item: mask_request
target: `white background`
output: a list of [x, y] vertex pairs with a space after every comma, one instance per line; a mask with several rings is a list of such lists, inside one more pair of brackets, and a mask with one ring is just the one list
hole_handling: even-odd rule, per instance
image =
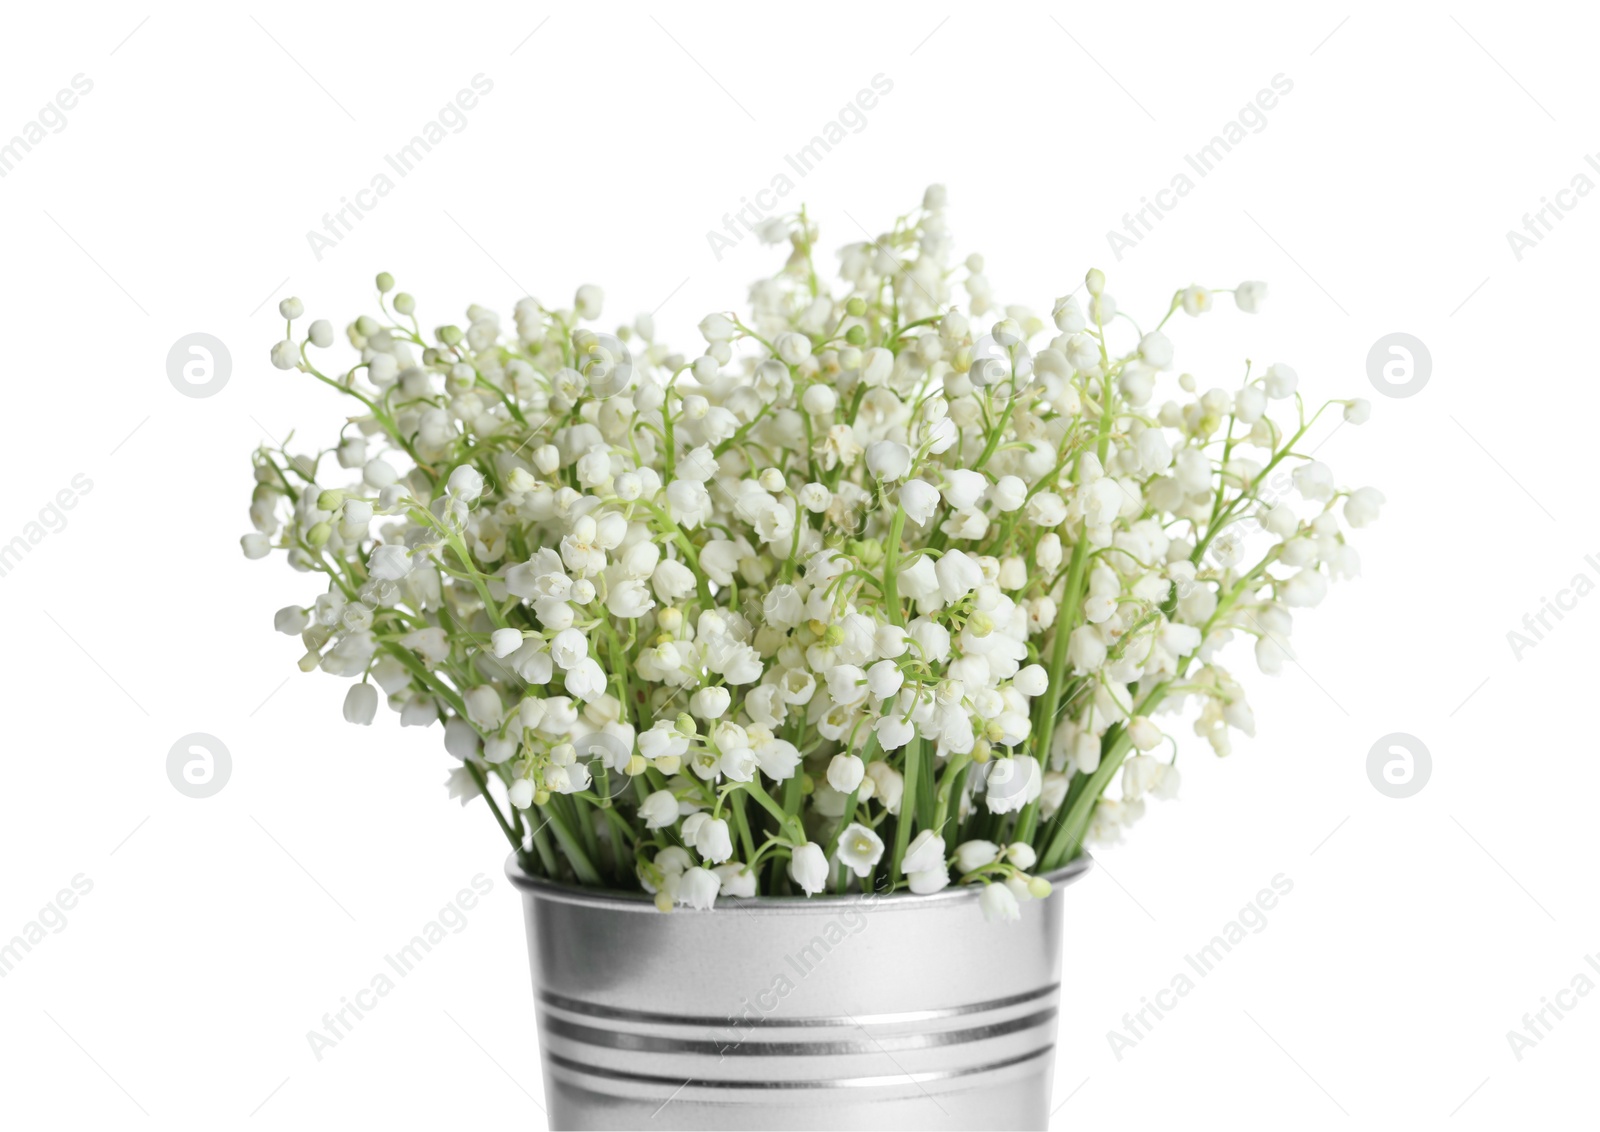
[[[283, 295], [340, 325], [367, 307], [378, 269], [418, 295], [425, 325], [457, 321], [472, 300], [503, 313], [528, 291], [564, 304], [579, 282], [602, 283], [613, 319], [656, 308], [663, 336], [693, 351], [701, 314], [734, 307], [778, 258], [749, 238], [717, 260], [705, 237], [880, 72], [894, 89], [784, 202], [808, 202], [829, 248], [880, 232], [939, 180], [962, 248], [982, 251], [1001, 298], [1044, 309], [1099, 264], [1125, 310], [1157, 316], [1176, 287], [1269, 280], [1264, 313], [1174, 322], [1179, 357], [1211, 359], [1201, 385], [1235, 383], [1241, 358], [1296, 365], [1308, 398], [1368, 396], [1373, 420], [1314, 437], [1344, 485], [1378, 484], [1389, 499], [1379, 526], [1358, 533], [1365, 573], [1297, 620], [1298, 663], [1274, 681], [1240, 658], [1260, 727], [1224, 761], [1187, 739], [1183, 800], [1159, 805], [1070, 897], [1055, 1127], [1416, 1127], [1572, 1123], [1589, 1110], [1600, 995], [1590, 996], [1519, 1062], [1505, 1037], [1600, 951], [1591, 869], [1596, 747], [1588, 729], [1600, 599], [1585, 599], [1519, 660], [1505, 634], [1593, 565], [1592, 336], [1599, 201], [1585, 199], [1519, 263], [1505, 235], [1578, 173], [1597, 144], [1591, 25], [1578, 5], [1037, 7], [1020, 5], [342, 6], [282, 2], [256, 9], [28, 5], [7, 15], [0, 140], [82, 73], [94, 88], [0, 183], [7, 455], [0, 542], [18, 534], [80, 472], [94, 487], [0, 584], [8, 712], [0, 843], [0, 937], [10, 938], [80, 872], [94, 888], [0, 984], [0, 1100], [13, 1127], [542, 1126], [541, 1085], [519, 904], [501, 872], [505, 846], [487, 813], [446, 801], [439, 733], [342, 724], [343, 681], [296, 671], [297, 642], [271, 632], [273, 610], [314, 597], [303, 575], [241, 558], [252, 446], [290, 431], [323, 445], [343, 408], [309, 378], [268, 366]], [[304, 1037], [479, 872], [494, 885], [467, 923], [320, 1062]], [[1120, 1061], [1105, 1038], [1278, 872], [1295, 883], [1270, 920]], [[319, 262], [304, 236], [478, 73], [495, 85], [453, 134]], [[1105, 238], [1278, 73], [1294, 91], [1119, 264]], [[1410, 799], [1386, 798], [1367, 779], [1368, 749], [1391, 732], [1413, 734], [1432, 752], [1431, 779]], [[165, 373], [168, 347], [195, 330], [227, 343], [233, 374], [215, 397], [182, 396]], [[1384, 397], [1367, 380], [1368, 348], [1394, 330], [1427, 343], [1432, 377], [1415, 397]], [[233, 758], [225, 789], [196, 801], [167, 782], [167, 750], [191, 731], [217, 736]]]

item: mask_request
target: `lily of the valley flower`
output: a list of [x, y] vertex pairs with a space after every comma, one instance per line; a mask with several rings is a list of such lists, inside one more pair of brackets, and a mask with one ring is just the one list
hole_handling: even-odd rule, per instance
[[[1230, 290], [1190, 282], [1148, 320], [1121, 314], [1105, 273], [1093, 268], [1039, 310], [1002, 302], [979, 257], [956, 258], [941, 187], [879, 239], [847, 245], [831, 285], [813, 257], [819, 234], [806, 213], [765, 216], [759, 234], [790, 249], [776, 273], [751, 289], [749, 310], [707, 314], [691, 357], [658, 340], [652, 317], [601, 323], [606, 294], [590, 283], [560, 301], [520, 297], [504, 312], [473, 304], [455, 324], [420, 318], [417, 300], [380, 274], [376, 309], [345, 323], [311, 320], [297, 297], [279, 304], [290, 331], [268, 350], [274, 366], [351, 394], [349, 418], [320, 444], [257, 451], [241, 552], [255, 560], [279, 551], [310, 587], [273, 616], [299, 667], [348, 679], [344, 719], [368, 726], [385, 701], [404, 727], [441, 727], [452, 797], [490, 808], [526, 867], [563, 882], [644, 887], [662, 907], [712, 908], [717, 896], [889, 892], [925, 895], [965, 882], [991, 919], [1015, 919], [1085, 841], [1118, 838], [1179, 783], [1169, 744], [1189, 727], [1219, 756], [1256, 729], [1239, 666], [1277, 674], [1292, 660], [1293, 611], [1316, 607], [1362, 566], [1349, 534], [1376, 521], [1386, 500], [1376, 487], [1346, 487], [1304, 440], [1330, 404], [1357, 425], [1372, 413], [1360, 397], [1306, 407], [1306, 381], [1288, 364], [1212, 368], [1187, 354], [1186, 318], [1235, 318], [1216, 300]], [[1258, 312], [1267, 286], [1251, 280], [1230, 289], [1238, 311]]]
[[851, 823], [840, 835], [837, 856], [840, 862], [861, 878], [869, 877], [884, 853], [884, 843], [874, 831], [859, 823]]

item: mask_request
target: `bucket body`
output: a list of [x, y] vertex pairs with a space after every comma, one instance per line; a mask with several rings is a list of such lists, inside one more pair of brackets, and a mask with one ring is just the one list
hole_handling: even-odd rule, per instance
[[1086, 857], [1049, 876], [1055, 887], [1048, 899], [1023, 902], [1020, 921], [988, 923], [979, 909], [977, 888], [956, 886], [931, 896], [719, 899], [714, 910], [659, 913], [650, 898], [560, 885], [525, 874], [512, 858], [507, 873], [523, 893], [548, 1111], [554, 1129], [1042, 1129], [1047, 1127], [1057, 1026], [1065, 888], [1089, 866]]

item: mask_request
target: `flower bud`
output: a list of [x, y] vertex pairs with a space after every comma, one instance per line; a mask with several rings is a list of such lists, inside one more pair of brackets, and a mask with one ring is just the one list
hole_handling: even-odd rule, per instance
[[574, 300], [574, 306], [579, 318], [590, 321], [600, 318], [605, 292], [599, 287], [592, 284], [585, 284], [577, 288]]
[[306, 609], [296, 606], [287, 606], [276, 612], [274, 619], [274, 626], [277, 631], [289, 635], [297, 635], [306, 629], [309, 622], [309, 615]]
[[829, 868], [823, 848], [813, 842], [807, 842], [792, 849], [788, 869], [789, 877], [809, 896], [821, 891], [826, 884]]
[[1264, 383], [1267, 395], [1271, 399], [1285, 399], [1293, 395], [1298, 383], [1297, 373], [1290, 367], [1281, 363], [1276, 363], [1268, 369]]
[[830, 786], [839, 793], [847, 795], [856, 790], [861, 784], [865, 770], [865, 765], [862, 759], [852, 754], [841, 753], [835, 755], [830, 762], [827, 771], [827, 778]]
[[731, 695], [725, 687], [713, 686], [699, 689], [690, 699], [690, 709], [696, 715], [709, 721], [721, 718], [728, 710], [731, 703]]
[[1006, 847], [1006, 857], [1014, 866], [1025, 871], [1032, 868], [1037, 863], [1037, 853], [1027, 842], [1017, 841]]
[[837, 393], [831, 386], [816, 382], [807, 388], [801, 399], [802, 406], [807, 412], [815, 416], [830, 413], [835, 409], [838, 401]]
[[448, 480], [448, 488], [453, 495], [470, 502], [477, 499], [482, 493], [484, 486], [484, 477], [476, 468], [469, 464], [463, 464], [454, 469]]
[[373, 722], [378, 704], [377, 688], [367, 683], [355, 683], [349, 688], [343, 704], [343, 717], [349, 723], [365, 726]]
[[496, 658], [505, 658], [522, 646], [523, 639], [522, 632], [514, 628], [502, 628], [494, 631], [491, 635], [491, 650]]
[[773, 342], [774, 351], [783, 362], [790, 366], [797, 366], [811, 355], [811, 344], [805, 335], [793, 332], [787, 332], [778, 336]]
[[866, 454], [867, 467], [875, 477], [892, 482], [904, 478], [910, 470], [912, 458], [911, 450], [905, 445], [894, 441], [883, 440], [875, 442], [868, 447]]

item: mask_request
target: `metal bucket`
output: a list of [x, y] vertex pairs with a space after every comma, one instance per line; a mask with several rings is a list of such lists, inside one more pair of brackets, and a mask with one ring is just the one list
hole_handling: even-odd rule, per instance
[[523, 891], [548, 1110], [552, 1129], [1044, 1129], [1049, 1115], [1061, 967], [1063, 889], [1089, 866], [1086, 857], [1049, 876], [1055, 889], [1046, 900], [1023, 902], [1020, 922], [986, 922], [974, 887], [951, 888], [932, 896], [719, 899], [713, 911], [659, 913], [649, 898], [560, 885], [525, 874], [512, 858], [507, 875]]

